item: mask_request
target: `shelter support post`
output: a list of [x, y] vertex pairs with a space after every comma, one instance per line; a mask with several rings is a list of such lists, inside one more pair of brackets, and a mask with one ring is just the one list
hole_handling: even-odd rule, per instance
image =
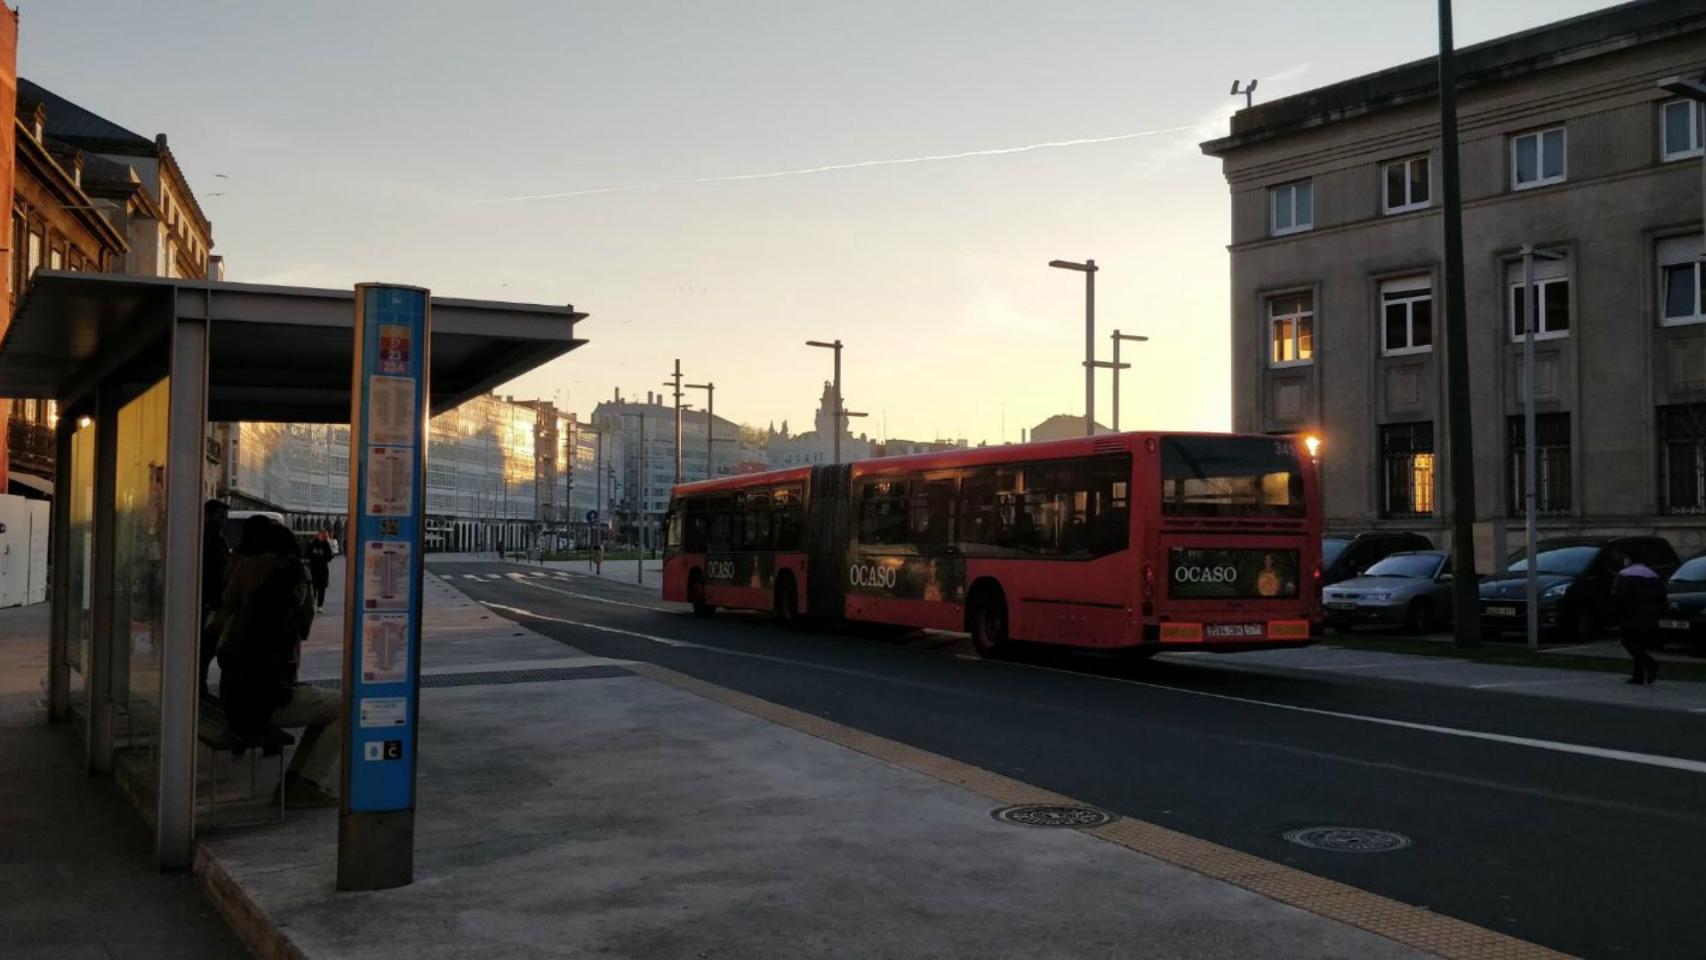
[[114, 752], [114, 709], [113, 690], [115, 629], [114, 616], [115, 587], [116, 491], [120, 398], [116, 389], [103, 383], [96, 392], [94, 487], [92, 524], [94, 537], [92, 567], [92, 617], [88, 669], [85, 678], [86, 714], [88, 718], [87, 767], [90, 775], [112, 775]]
[[50, 596], [51, 608], [50, 646], [48, 670], [48, 719], [50, 723], [64, 723], [70, 718], [69, 685], [71, 641], [70, 630], [70, 606], [71, 600], [69, 566], [71, 504], [73, 496], [72, 439], [75, 428], [75, 418], [62, 415], [56, 427], [55, 468], [53, 499], [51, 507], [50, 544], [51, 567], [53, 571]]
[[157, 792], [157, 853], [161, 869], [189, 869], [192, 861], [195, 807], [195, 760], [201, 614], [202, 479], [207, 408], [207, 321], [179, 318], [174, 321], [171, 340], [167, 454], [165, 555], [173, 560], [167, 567], [163, 613], [164, 647], [161, 674], [159, 749], [159, 788]]

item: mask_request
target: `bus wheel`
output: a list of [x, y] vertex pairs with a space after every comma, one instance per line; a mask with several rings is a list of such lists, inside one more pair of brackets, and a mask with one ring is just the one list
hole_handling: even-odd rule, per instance
[[695, 615], [702, 618], [709, 617], [714, 613], [715, 607], [705, 601], [705, 587], [702, 575], [696, 569], [690, 577], [688, 588], [688, 599]]
[[792, 576], [784, 575], [779, 581], [775, 589], [773, 608], [778, 619], [785, 624], [793, 625], [800, 622], [797, 593]]
[[983, 657], [996, 657], [1004, 653], [1009, 644], [1009, 622], [1005, 600], [999, 588], [989, 587], [978, 592], [969, 612], [969, 625], [972, 642], [979, 655]]

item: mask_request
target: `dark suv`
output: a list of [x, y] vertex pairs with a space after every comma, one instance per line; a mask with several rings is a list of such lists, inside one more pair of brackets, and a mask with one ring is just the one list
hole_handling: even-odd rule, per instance
[[[1541, 540], [1536, 545], [1540, 629], [1557, 640], [1587, 643], [1597, 640], [1601, 629], [1616, 622], [1612, 596], [1613, 581], [1619, 571], [1631, 561], [1643, 563], [1665, 578], [1678, 568], [1678, 557], [1669, 542], [1657, 537], [1581, 537]], [[1526, 559], [1520, 551], [1512, 556], [1506, 572], [1486, 576], [1479, 587], [1483, 629], [1490, 637], [1505, 631], [1526, 631]]]
[[1324, 586], [1358, 576], [1379, 561], [1396, 552], [1433, 550], [1433, 544], [1424, 536], [1410, 532], [1383, 532], [1375, 531], [1350, 536], [1328, 535], [1322, 541], [1322, 575], [1319, 585]]

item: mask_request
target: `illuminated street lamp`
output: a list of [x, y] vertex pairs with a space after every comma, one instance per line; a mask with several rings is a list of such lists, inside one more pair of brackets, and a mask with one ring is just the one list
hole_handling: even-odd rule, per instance
[[1322, 438], [1314, 434], [1304, 436], [1303, 443], [1312, 461], [1318, 464], [1320, 459], [1319, 452], [1323, 444]]

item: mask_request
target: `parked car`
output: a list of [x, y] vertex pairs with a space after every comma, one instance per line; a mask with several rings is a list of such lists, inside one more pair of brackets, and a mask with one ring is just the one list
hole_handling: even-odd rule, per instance
[[[1632, 560], [1646, 564], [1662, 577], [1669, 577], [1678, 567], [1677, 556], [1668, 542], [1659, 537], [1583, 537], [1542, 540], [1536, 546], [1536, 565], [1539, 593], [1539, 625], [1542, 632], [1554, 639], [1586, 643], [1597, 640], [1602, 629], [1615, 623], [1612, 591], [1614, 576]], [[1506, 572], [1485, 577], [1479, 587], [1483, 630], [1492, 636], [1505, 631], [1526, 631], [1526, 594], [1527, 560], [1520, 551], [1510, 561]]]
[[1374, 531], [1349, 536], [1335, 535], [1324, 537], [1322, 543], [1322, 586], [1333, 584], [1362, 574], [1376, 563], [1395, 552], [1432, 550], [1433, 545], [1425, 536], [1410, 532], [1394, 532]]
[[1450, 555], [1445, 550], [1395, 552], [1369, 567], [1365, 573], [1323, 588], [1323, 605], [1326, 627], [1348, 629], [1359, 623], [1401, 625], [1409, 633], [1424, 633], [1447, 622], [1451, 609], [1451, 576]]
[[1691, 646], [1696, 653], [1706, 654], [1706, 552], [1701, 552], [1682, 563], [1666, 582], [1668, 601], [1667, 608], [1660, 622], [1660, 644], [1681, 643]]

